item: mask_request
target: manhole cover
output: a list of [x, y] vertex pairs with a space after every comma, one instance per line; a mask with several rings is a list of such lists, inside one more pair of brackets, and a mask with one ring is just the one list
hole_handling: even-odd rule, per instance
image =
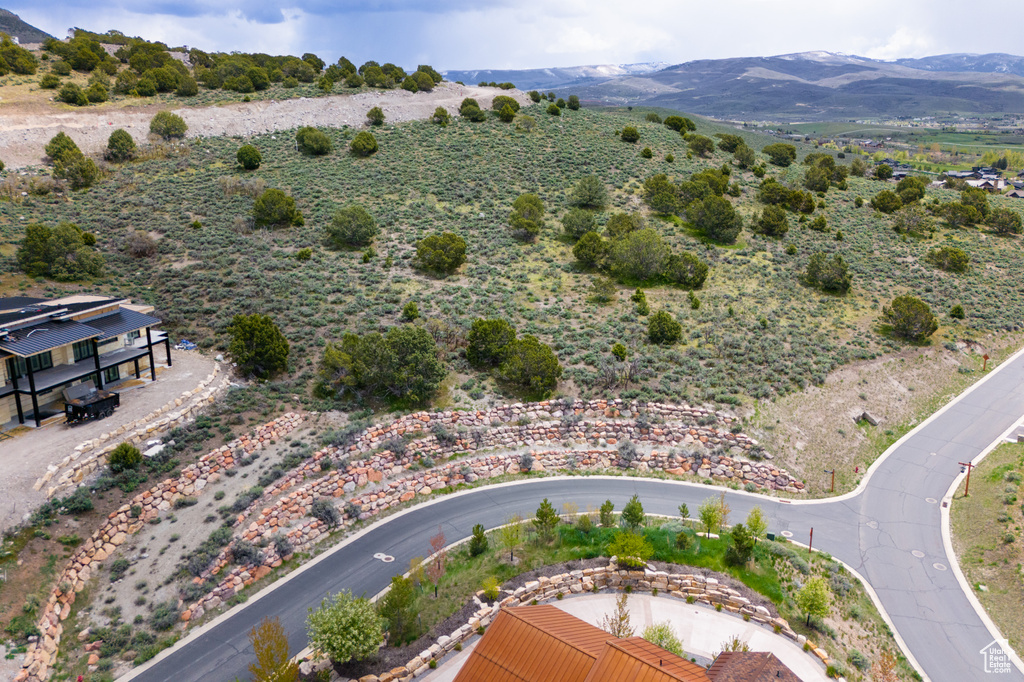
[[936, 570], [943, 571], [944, 571], [948, 570], [946, 566], [944, 564], [936, 562], [932, 565]]
[[922, 551], [918, 550], [914, 550], [910, 553], [912, 553], [912, 555], [918, 558], [924, 558], [925, 554]]
[[373, 556], [374, 559], [377, 559], [385, 563], [390, 563], [394, 561], [394, 557], [383, 553], [375, 553]]
[[784, 537], [789, 538], [793, 537], [793, 533], [787, 530], [788, 531], [782, 531], [781, 535]]
[[930, 504], [936, 504], [937, 502], [938, 501], [934, 498], [928, 497], [930, 498], [925, 498], [925, 501]]
[[873, 520], [872, 521], [868, 521], [866, 524], [869, 528], [876, 529], [878, 528], [878, 522]]

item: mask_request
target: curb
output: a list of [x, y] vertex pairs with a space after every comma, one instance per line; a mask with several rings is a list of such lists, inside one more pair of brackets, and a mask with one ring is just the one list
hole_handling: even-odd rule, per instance
[[[1019, 672], [1024, 673], [1024, 663], [983, 607], [960, 567], [958, 559], [953, 549], [951, 535], [951, 504], [956, 491], [967, 474], [961, 473], [954, 480], [944, 497], [940, 508], [941, 520], [941, 532], [947, 560], [963, 592], [980, 619], [993, 637], [1001, 646]], [[977, 464], [1001, 444], [1007, 441], [1007, 437], [1024, 424], [1024, 415], [974, 458], [971, 462]]]

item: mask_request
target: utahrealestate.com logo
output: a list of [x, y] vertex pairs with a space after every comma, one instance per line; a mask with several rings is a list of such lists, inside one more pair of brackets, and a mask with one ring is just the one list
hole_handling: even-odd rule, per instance
[[984, 673], [1009, 673], [1013, 670], [1009, 655], [998, 640], [994, 640], [989, 644], [980, 650], [984, 660]]

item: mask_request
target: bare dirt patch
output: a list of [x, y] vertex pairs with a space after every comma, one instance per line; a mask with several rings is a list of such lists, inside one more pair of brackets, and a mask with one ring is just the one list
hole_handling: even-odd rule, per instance
[[[764, 400], [756, 406], [750, 434], [762, 442], [780, 464], [805, 481], [812, 496], [829, 494], [831, 476], [823, 472], [825, 468], [836, 470], [836, 494], [854, 488], [870, 464], [889, 446], [918, 423], [983, 376], [983, 354], [989, 354], [988, 372], [1024, 342], [1024, 335], [1007, 334], [1002, 336], [988, 335], [980, 343], [958, 344], [956, 350], [948, 350], [938, 338], [929, 347], [913, 348], [873, 360], [850, 364], [830, 373], [823, 386], [809, 386], [806, 390], [769, 402]], [[865, 411], [881, 420], [877, 426], [855, 419]]]
[[377, 105], [384, 111], [387, 123], [427, 119], [439, 105], [455, 115], [463, 98], [473, 97], [487, 110], [496, 95], [512, 96], [524, 104], [529, 100], [521, 91], [443, 83], [430, 92], [411, 93], [404, 90], [374, 91], [357, 94], [275, 101], [257, 101], [220, 106], [173, 108], [169, 104], [121, 109], [62, 111], [40, 104], [34, 110], [0, 115], [0, 149], [4, 149], [4, 162], [12, 169], [43, 164], [45, 144], [60, 131], [70, 135], [85, 154], [101, 154], [112, 131], [125, 128], [139, 144], [149, 141], [149, 123], [155, 113], [163, 109], [171, 109], [188, 123], [188, 137], [237, 136], [244, 137], [305, 126], [362, 127], [366, 125], [366, 111]]

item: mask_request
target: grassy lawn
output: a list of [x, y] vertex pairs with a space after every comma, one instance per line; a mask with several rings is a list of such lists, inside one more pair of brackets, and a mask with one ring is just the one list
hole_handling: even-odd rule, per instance
[[1024, 444], [1002, 444], [986, 457], [972, 472], [968, 497], [964, 497], [964, 485], [956, 491], [951, 510], [953, 542], [962, 570], [988, 613], [1015, 650], [1021, 653], [1024, 642], [1024, 592], [1021, 588], [1022, 574], [1022, 508], [1017, 491], [1024, 474]]

